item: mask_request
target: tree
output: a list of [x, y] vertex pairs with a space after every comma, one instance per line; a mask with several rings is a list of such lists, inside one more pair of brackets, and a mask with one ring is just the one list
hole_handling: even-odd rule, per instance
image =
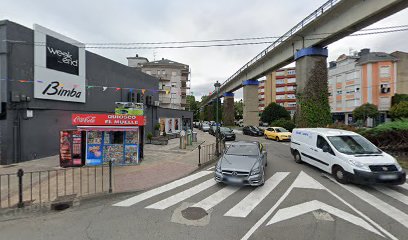
[[402, 101], [397, 104], [392, 106], [389, 112], [389, 113], [393, 119], [399, 119], [408, 118], [408, 101]]
[[378, 117], [379, 113], [377, 106], [373, 104], [367, 103], [366, 103], [354, 109], [353, 113], [353, 117], [358, 120], [363, 120], [365, 123], [367, 119], [368, 118], [374, 118]]
[[408, 101], [408, 94], [395, 94], [392, 98], [392, 106], [396, 105], [403, 101]]
[[290, 114], [284, 107], [279, 105], [279, 104], [272, 102], [274, 103], [271, 103], [266, 107], [262, 113], [261, 117], [261, 121], [266, 123], [270, 124], [274, 121], [281, 119], [285, 119], [290, 120]]
[[186, 101], [189, 107], [189, 111], [192, 111], [194, 115], [193, 116], [194, 121], [198, 121], [200, 117], [200, 113], [199, 104], [201, 104], [197, 101], [196, 101], [194, 96], [192, 95], [188, 95], [186, 99]]
[[235, 101], [234, 103], [235, 115], [235, 119], [238, 120], [243, 118], [243, 103], [242, 99], [239, 101]]

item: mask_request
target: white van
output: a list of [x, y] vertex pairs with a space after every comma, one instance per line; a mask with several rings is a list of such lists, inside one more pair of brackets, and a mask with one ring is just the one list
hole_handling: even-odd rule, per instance
[[405, 183], [406, 179], [406, 174], [401, 167], [393, 157], [379, 149], [365, 138], [358, 134], [353, 132], [343, 130], [323, 128], [299, 128], [292, 131], [291, 146], [291, 152], [294, 158], [297, 163], [305, 162], [317, 167], [333, 175], [339, 183], [344, 183], [353, 182], [361, 184], [387, 183], [396, 185]]

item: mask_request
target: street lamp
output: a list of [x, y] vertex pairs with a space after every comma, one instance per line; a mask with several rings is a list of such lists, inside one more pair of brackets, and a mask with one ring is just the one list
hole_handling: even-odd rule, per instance
[[218, 157], [220, 155], [219, 148], [219, 119], [218, 112], [219, 90], [221, 85], [217, 80], [216, 83], [214, 85], [216, 92], [217, 96], [216, 94], [216, 156]]

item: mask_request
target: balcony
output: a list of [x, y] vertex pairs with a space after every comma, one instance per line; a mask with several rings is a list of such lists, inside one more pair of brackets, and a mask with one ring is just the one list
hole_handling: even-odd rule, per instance
[[164, 97], [160, 96], [159, 98], [159, 102], [165, 104], [170, 104], [171, 102], [171, 98], [169, 97]]

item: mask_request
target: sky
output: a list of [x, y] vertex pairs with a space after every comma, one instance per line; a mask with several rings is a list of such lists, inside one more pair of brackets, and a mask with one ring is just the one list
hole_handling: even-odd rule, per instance
[[[183, 0], [106, 0], [102, 1], [88, 0], [53, 1], [49, 0], [2, 0], [0, 11], [0, 20], [7, 19], [30, 28], [36, 23], [81, 42], [86, 43], [112, 43], [180, 41], [277, 36], [282, 35], [323, 4], [325, 0], [216, 0], [199, 1]], [[190, 65], [191, 70], [191, 92], [199, 99], [214, 89], [213, 85], [215, 81], [223, 82], [247, 62], [268, 46], [268, 44], [205, 48], [163, 49], [87, 49], [91, 51], [123, 64], [127, 65], [127, 57], [138, 55], [146, 57], [151, 61], [164, 58]], [[348, 54], [350, 50], [357, 51], [363, 48], [369, 48], [373, 51], [380, 51], [391, 52], [398, 50], [408, 52], [408, 45], [406, 41], [408, 37], [408, 31], [405, 32], [344, 38], [328, 46], [329, 52], [328, 62], [334, 60], [341, 54]], [[368, 28], [389, 26], [404, 25], [408, 24], [408, 10], [406, 9], [378, 22]], [[242, 89], [237, 91], [235, 95], [236, 100], [242, 98]]]

